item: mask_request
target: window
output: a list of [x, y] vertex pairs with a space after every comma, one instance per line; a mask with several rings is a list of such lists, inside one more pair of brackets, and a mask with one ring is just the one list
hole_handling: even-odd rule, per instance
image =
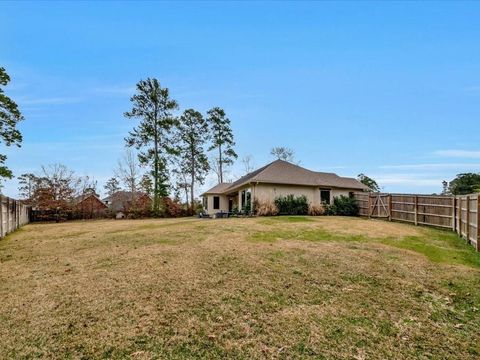
[[219, 196], [214, 196], [213, 199], [213, 208], [214, 210], [218, 210], [220, 207], [220, 200]]
[[205, 210], [208, 210], [208, 199], [205, 195], [205, 197], [203, 197], [203, 206]]
[[322, 189], [320, 189], [320, 197], [321, 203], [330, 204], [330, 190]]

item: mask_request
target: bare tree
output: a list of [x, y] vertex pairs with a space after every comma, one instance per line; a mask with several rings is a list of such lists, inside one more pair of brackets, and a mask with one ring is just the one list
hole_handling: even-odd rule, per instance
[[245, 174], [247, 174], [253, 171], [254, 170], [253, 157], [252, 155], [247, 155], [243, 157], [241, 161], [243, 165]]
[[214, 156], [214, 157], [211, 158], [209, 162], [210, 163], [210, 167], [217, 177], [217, 182], [220, 183], [221, 181], [221, 173], [218, 158]]
[[65, 165], [59, 164], [52, 164], [54, 165], [42, 166], [40, 174], [34, 178], [34, 185], [32, 197], [32, 204], [42, 209], [67, 209], [75, 196], [81, 180], [75, 175], [73, 171], [68, 169]]
[[77, 195], [83, 195], [92, 194], [96, 196], [98, 196], [97, 188], [98, 186], [98, 182], [92, 177], [91, 179], [87, 174], [86, 176], [80, 177], [78, 179], [77, 191]]
[[114, 172], [116, 177], [120, 179], [123, 184], [124, 184], [125, 188], [129, 190], [131, 194], [131, 199], [133, 203], [135, 201], [135, 197], [138, 187], [141, 176], [141, 171], [139, 163], [136, 156], [132, 150], [128, 149], [125, 153], [123, 157], [118, 161], [118, 165]]
[[283, 147], [282, 146], [278, 147], [275, 147], [271, 149], [270, 154], [277, 159], [293, 163], [296, 163], [295, 158], [295, 154], [294, 150], [287, 147]]

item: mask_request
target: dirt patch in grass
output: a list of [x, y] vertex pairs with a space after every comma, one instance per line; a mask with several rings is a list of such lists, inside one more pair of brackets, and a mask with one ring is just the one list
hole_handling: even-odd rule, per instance
[[332, 217], [309, 218], [305, 220], [292, 220], [286, 218], [203, 220], [191, 219], [77, 222], [58, 224], [32, 224], [0, 241], [0, 358], [232, 358], [336, 358], [340, 359], [431, 358], [477, 359], [480, 355], [480, 271], [476, 268], [480, 257], [453, 235], [440, 231], [384, 222]]

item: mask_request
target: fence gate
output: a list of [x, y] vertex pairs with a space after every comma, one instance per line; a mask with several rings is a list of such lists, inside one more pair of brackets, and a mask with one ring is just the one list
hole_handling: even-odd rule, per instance
[[391, 208], [390, 199], [390, 194], [370, 194], [369, 199], [369, 209], [368, 216], [378, 218], [390, 218], [391, 214], [390, 212]]

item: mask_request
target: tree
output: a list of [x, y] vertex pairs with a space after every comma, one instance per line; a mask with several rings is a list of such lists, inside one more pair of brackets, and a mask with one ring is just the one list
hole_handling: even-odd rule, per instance
[[97, 189], [98, 185], [98, 182], [93, 178], [88, 177], [90, 176], [82, 176], [84, 177], [79, 177], [78, 180], [77, 195], [94, 195], [98, 197]]
[[132, 203], [134, 203], [137, 190], [140, 179], [141, 170], [139, 164], [133, 151], [127, 150], [124, 155], [123, 158], [118, 161], [118, 165], [115, 171], [116, 177], [120, 179], [126, 189], [130, 192], [131, 198]]
[[449, 183], [448, 182], [444, 180], [443, 182], [442, 180], [442, 191], [441, 195], [442, 195], [446, 196], [451, 195], [449, 187]]
[[47, 166], [42, 166], [40, 176], [36, 176], [32, 200], [33, 205], [41, 209], [61, 209], [65, 210], [69, 208], [72, 201], [80, 184], [81, 180], [77, 177], [75, 175], [73, 171], [68, 169], [65, 165], [59, 164], [54, 164]]
[[189, 197], [189, 193], [190, 185], [188, 179], [187, 167], [184, 162], [185, 162], [183, 158], [177, 157], [175, 161], [175, 168], [173, 169], [173, 173], [176, 179], [175, 186], [175, 191], [177, 192], [177, 196], [180, 191], [183, 191], [185, 195], [185, 202], [187, 205], [190, 204]]
[[177, 144], [177, 152], [180, 158], [182, 173], [188, 174], [188, 178], [190, 193], [190, 204], [193, 208], [195, 184], [203, 184], [206, 176], [210, 168], [207, 156], [204, 147], [208, 139], [208, 125], [201, 113], [192, 109], [187, 109], [180, 117], [177, 126], [177, 135], [178, 139]]
[[170, 131], [176, 122], [171, 112], [178, 108], [177, 102], [170, 97], [168, 88], [161, 88], [159, 80], [149, 78], [136, 83], [137, 93], [131, 97], [132, 106], [132, 110], [123, 114], [128, 118], [136, 118], [141, 119], [140, 125], [132, 130], [126, 140], [128, 146], [134, 146], [139, 151], [139, 159], [141, 164], [151, 166], [154, 183], [153, 200], [153, 210], [156, 215], [159, 211], [161, 197], [166, 196], [168, 187], [166, 183], [168, 178], [167, 161], [167, 157], [174, 153], [171, 143], [171, 133]]
[[457, 175], [456, 178], [449, 183], [449, 189], [452, 195], [462, 195], [480, 192], [480, 173], [463, 173]]
[[[0, 67], [0, 140], [7, 146], [15, 145], [19, 147], [22, 141], [22, 136], [20, 132], [16, 127], [18, 122], [22, 121], [24, 119], [16, 103], [7, 96], [4, 93], [2, 86], [6, 86], [10, 80], [10, 78], [3, 67]], [[0, 154], [0, 177], [5, 178], [12, 178], [13, 174], [4, 164], [7, 158], [5, 154]]]
[[357, 176], [358, 181], [367, 186], [371, 192], [380, 192], [380, 188], [376, 181], [362, 173]]
[[19, 193], [19, 197], [24, 200], [30, 201], [32, 199], [34, 191], [37, 178], [33, 173], [26, 173], [24, 174], [23, 174], [18, 177], [19, 187], [18, 189]]
[[253, 159], [252, 155], [246, 155], [241, 159], [244, 169], [244, 173], [247, 174], [253, 171], [254, 170]]
[[224, 110], [218, 107], [214, 107], [207, 112], [207, 121], [209, 125], [212, 138], [212, 144], [208, 150], [210, 151], [216, 149], [218, 150], [218, 155], [217, 162], [219, 178], [220, 183], [223, 183], [224, 179], [224, 167], [233, 164], [233, 161], [238, 157], [233, 148], [235, 145], [232, 129], [230, 125], [230, 121], [226, 116]]
[[270, 154], [274, 157], [280, 160], [286, 161], [292, 163], [296, 162], [295, 161], [295, 154], [294, 150], [291, 149], [286, 147], [275, 147], [271, 149]]
[[141, 179], [139, 183], [139, 187], [141, 191], [151, 197], [153, 194], [153, 182], [151, 176], [147, 174], [144, 174]]
[[108, 180], [107, 181], [104, 187], [104, 188], [106, 191], [108, 196], [111, 196], [117, 192], [121, 190], [119, 181], [118, 180], [116, 177], [113, 177]]

